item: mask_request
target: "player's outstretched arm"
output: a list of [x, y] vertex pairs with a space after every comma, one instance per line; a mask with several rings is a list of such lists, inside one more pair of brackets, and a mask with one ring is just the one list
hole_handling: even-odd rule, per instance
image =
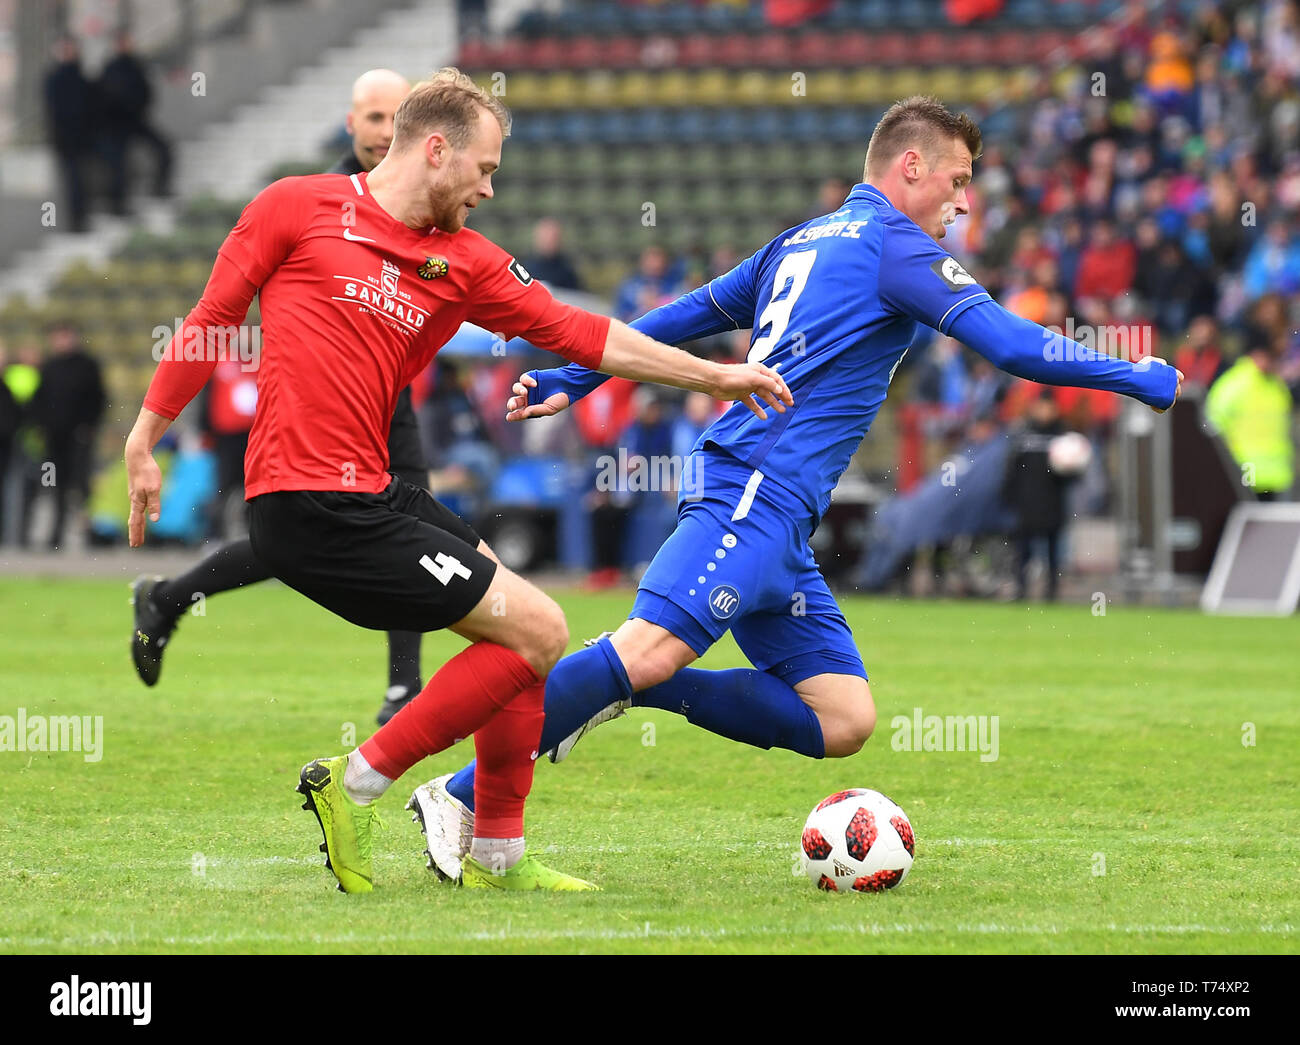
[[[754, 258], [751, 258], [714, 280], [652, 310], [631, 323], [630, 327], [663, 344], [674, 345], [738, 328], [741, 323], [734, 317], [752, 315]], [[507, 421], [557, 414], [594, 390], [611, 376], [576, 363], [561, 367], [529, 371], [514, 385], [508, 405]]]
[[139, 415], [126, 442], [125, 455], [131, 509], [128, 525], [129, 546], [138, 547], [144, 542], [146, 522], [159, 519], [161, 475], [152, 450], [172, 422], [205, 384], [223, 353], [231, 351], [230, 334], [244, 318], [256, 288], [224, 254], [218, 255], [203, 296], [164, 349]]
[[1161, 413], [1173, 405], [1181, 392], [1183, 374], [1162, 359], [1151, 357], [1130, 361], [1103, 355], [1055, 332], [1013, 314], [992, 300], [984, 300], [964, 310], [955, 320], [947, 332], [1009, 374], [1042, 383], [1100, 389], [1129, 395]]
[[599, 368], [604, 373], [640, 381], [647, 381], [694, 391], [702, 391], [717, 399], [741, 402], [760, 418], [767, 416], [761, 404], [765, 403], [780, 413], [793, 404], [793, 398], [785, 382], [776, 371], [760, 363], [721, 364], [699, 358], [679, 349], [662, 344], [616, 320], [611, 322]]
[[156, 523], [160, 515], [161, 473], [151, 451], [171, 423], [170, 419], [143, 407], [126, 442], [125, 461], [127, 468], [130, 511], [128, 526], [129, 543], [131, 547], [139, 547], [144, 541], [146, 519]]

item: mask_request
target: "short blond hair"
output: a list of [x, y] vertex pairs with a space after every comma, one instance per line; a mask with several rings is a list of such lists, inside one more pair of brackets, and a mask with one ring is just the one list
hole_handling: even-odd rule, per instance
[[864, 165], [864, 180], [870, 180], [870, 171], [882, 172], [891, 161], [907, 149], [914, 147], [932, 164], [953, 139], [960, 138], [970, 151], [973, 160], [978, 159], [982, 150], [982, 136], [978, 127], [967, 113], [954, 114], [934, 97], [917, 95], [898, 101], [888, 109], [877, 125], [869, 142]]
[[428, 79], [417, 83], [396, 110], [394, 118], [393, 149], [399, 151], [435, 132], [441, 132], [453, 148], [463, 148], [470, 140], [478, 124], [479, 113], [484, 110], [491, 112], [501, 126], [503, 137], [510, 136], [511, 114], [499, 100], [482, 89], [471, 77], [454, 67], [444, 67]]

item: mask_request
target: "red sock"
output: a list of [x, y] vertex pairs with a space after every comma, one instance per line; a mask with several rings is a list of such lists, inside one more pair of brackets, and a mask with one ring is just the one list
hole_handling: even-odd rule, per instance
[[449, 660], [430, 680], [421, 693], [360, 746], [360, 751], [372, 768], [394, 781], [426, 756], [437, 753], [480, 730], [500, 709], [510, 704], [524, 688], [538, 684], [538, 677], [526, 660], [514, 651], [494, 643], [483, 641], [473, 644]]
[[518, 838], [524, 836], [524, 808], [532, 783], [543, 723], [545, 683], [540, 682], [523, 690], [515, 699], [475, 733], [477, 765], [475, 775], [475, 836], [482, 838]]

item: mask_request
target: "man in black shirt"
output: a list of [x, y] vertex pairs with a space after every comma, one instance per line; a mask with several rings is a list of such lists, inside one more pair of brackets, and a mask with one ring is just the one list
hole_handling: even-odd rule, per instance
[[91, 477], [94, 442], [107, 403], [100, 365], [84, 348], [79, 330], [70, 323], [57, 323], [50, 330], [50, 354], [40, 367], [40, 383], [29, 404], [29, 416], [42, 435], [46, 457], [43, 463], [42, 483], [52, 486], [55, 497], [55, 520], [48, 543], [52, 550], [62, 546], [69, 514], [88, 496]]
[[87, 144], [92, 134], [92, 92], [81, 68], [80, 48], [73, 37], [61, 37], [54, 46], [53, 62], [46, 73], [43, 86], [48, 139], [57, 159], [71, 220], [70, 227], [75, 233], [87, 230], [87, 201], [86, 168], [88, 156]]
[[123, 30], [116, 35], [116, 54], [106, 63], [96, 83], [101, 119], [100, 128], [110, 175], [109, 191], [111, 207], [116, 214], [126, 214], [128, 160], [130, 144], [136, 137], [145, 140], [154, 152], [155, 162], [153, 193], [158, 196], [169, 195], [172, 157], [170, 145], [148, 121], [148, 110], [153, 100], [153, 92], [143, 65], [134, 52], [131, 35]]
[[[196, 593], [208, 596], [268, 579], [271, 575], [254, 554], [247, 538], [227, 544], [175, 579], [139, 578], [133, 588], [135, 625], [132, 638], [132, 654], [137, 672], [147, 685], [154, 685], [160, 675], [162, 652], [182, 614], [190, 606]], [[328, 173], [350, 175], [373, 169], [387, 153], [392, 137], [394, 112], [411, 89], [407, 79], [389, 70], [370, 70], [355, 81], [346, 125], [353, 147]], [[382, 725], [421, 691], [420, 664], [421, 634], [417, 632], [389, 632], [389, 688], [376, 720]], [[408, 386], [399, 396], [389, 434], [389, 470], [410, 484], [428, 490], [428, 474]]]

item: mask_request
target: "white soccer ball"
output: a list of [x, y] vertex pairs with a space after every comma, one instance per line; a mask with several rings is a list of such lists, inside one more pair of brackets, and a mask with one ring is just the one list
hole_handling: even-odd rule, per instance
[[903, 881], [912, 866], [914, 851], [914, 834], [908, 817], [896, 803], [877, 791], [865, 789], [850, 789], [835, 793], [818, 803], [808, 816], [801, 839], [802, 865], [810, 880], [820, 889], [839, 892], [877, 892], [895, 887]]
[[1092, 453], [1091, 444], [1085, 436], [1076, 432], [1068, 432], [1051, 439], [1048, 445], [1048, 463], [1051, 470], [1061, 476], [1071, 477], [1083, 474], [1090, 464]]

